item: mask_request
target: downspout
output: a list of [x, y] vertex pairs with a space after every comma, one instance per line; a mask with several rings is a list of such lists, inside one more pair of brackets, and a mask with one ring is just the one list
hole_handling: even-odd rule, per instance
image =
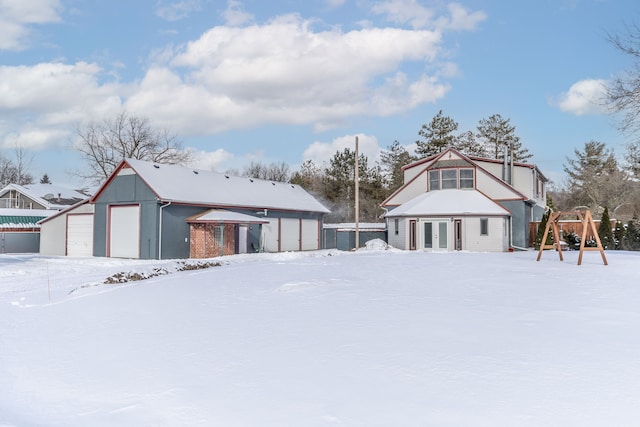
[[159, 223], [158, 245], [158, 259], [161, 260], [162, 258], [162, 232], [163, 226], [162, 228], [163, 216], [163, 209], [169, 206], [173, 202], [169, 202], [165, 204], [160, 206]]

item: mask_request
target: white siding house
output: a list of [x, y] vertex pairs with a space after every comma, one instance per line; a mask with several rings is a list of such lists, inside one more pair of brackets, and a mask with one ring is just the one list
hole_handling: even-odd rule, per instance
[[528, 246], [528, 224], [542, 217], [546, 203], [544, 187], [546, 179], [534, 165], [519, 163], [506, 165], [499, 161], [466, 156], [453, 149], [448, 149], [441, 153], [405, 166], [404, 171], [405, 184], [381, 204], [385, 209], [389, 244], [400, 249], [436, 251], [466, 250], [477, 251], [502, 251]]

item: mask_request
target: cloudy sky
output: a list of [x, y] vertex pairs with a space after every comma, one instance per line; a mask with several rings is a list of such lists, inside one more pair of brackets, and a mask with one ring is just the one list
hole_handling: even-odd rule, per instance
[[620, 33], [640, 17], [638, 0], [549, 0], [523, 1], [489, 0], [260, 0], [148, 0], [99, 2], [87, 0], [0, 0], [0, 150], [11, 158], [17, 145], [33, 152], [32, 174], [39, 178], [46, 172], [54, 183], [78, 186], [77, 179], [66, 172], [82, 167], [73, 148], [77, 126], [110, 117], [125, 109], [173, 132], [198, 155], [195, 167], [217, 170], [240, 169], [250, 161], [288, 162], [294, 170], [307, 158], [321, 163], [359, 137], [362, 149], [371, 161], [396, 140], [407, 146], [416, 141], [421, 125], [430, 121], [440, 110], [460, 123], [459, 131], [474, 130], [479, 120], [497, 113], [510, 119], [525, 146], [534, 154], [533, 160], [551, 178], [560, 180], [564, 158], [593, 138], [606, 143], [622, 155], [625, 141], [599, 100], [603, 83], [631, 67], [631, 61], [607, 43], [607, 33]]

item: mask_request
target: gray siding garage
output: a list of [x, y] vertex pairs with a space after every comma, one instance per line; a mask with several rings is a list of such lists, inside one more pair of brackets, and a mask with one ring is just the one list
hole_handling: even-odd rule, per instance
[[189, 258], [191, 248], [191, 228], [187, 220], [213, 209], [219, 209], [249, 216], [255, 218], [255, 222], [234, 228], [235, 252], [267, 252], [313, 250], [320, 249], [320, 231], [324, 215], [329, 211], [301, 187], [287, 183], [274, 182], [244, 177], [237, 177], [173, 165], [166, 165], [126, 158], [90, 200], [95, 205], [93, 247], [93, 254], [97, 256], [150, 259]]

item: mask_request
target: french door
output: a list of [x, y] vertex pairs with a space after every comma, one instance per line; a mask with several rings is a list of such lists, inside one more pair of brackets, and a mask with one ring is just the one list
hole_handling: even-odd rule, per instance
[[422, 222], [423, 226], [423, 249], [428, 250], [448, 250], [448, 229], [449, 221], [443, 220], [435, 220], [431, 221], [426, 221]]

